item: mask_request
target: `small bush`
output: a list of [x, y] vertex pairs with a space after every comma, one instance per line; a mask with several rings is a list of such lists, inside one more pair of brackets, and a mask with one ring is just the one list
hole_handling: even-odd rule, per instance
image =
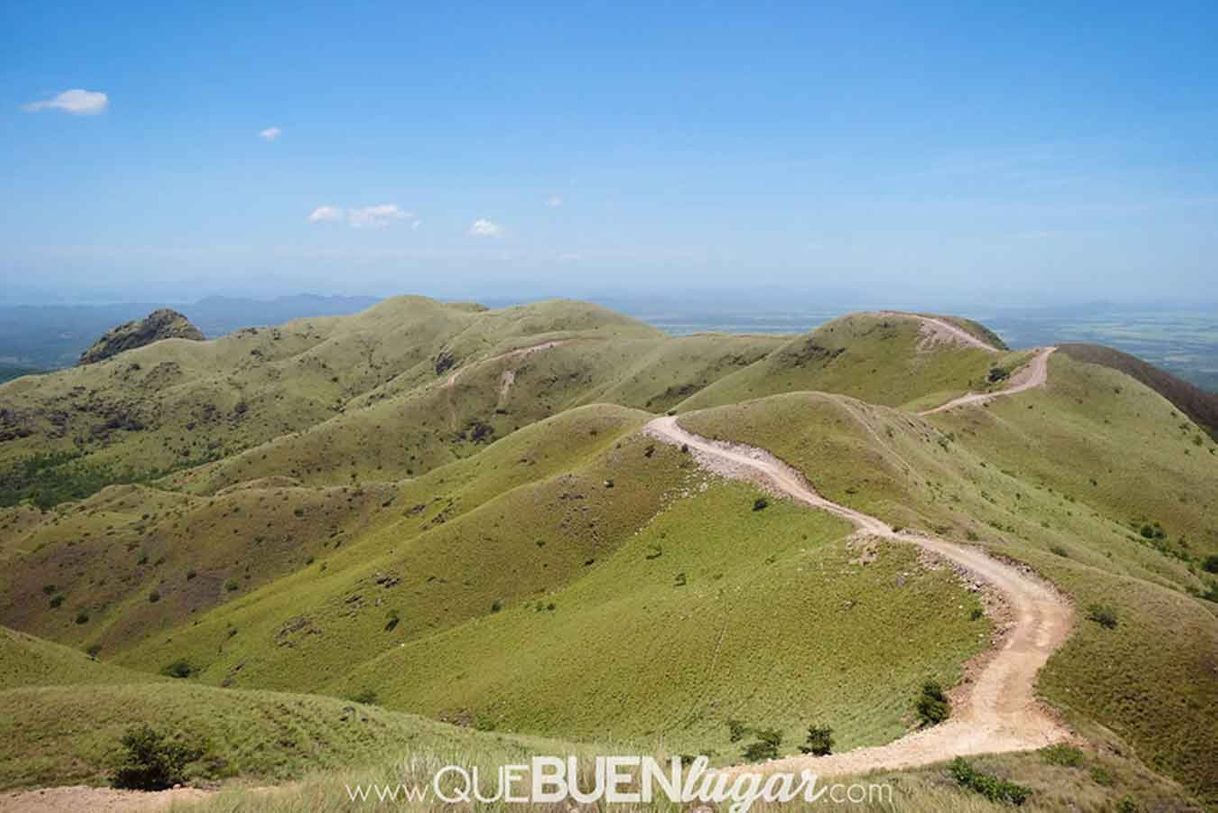
[[503, 607], [503, 602], [499, 599], [494, 599], [489, 610], [493, 613], [496, 613], [501, 611]]
[[380, 702], [377, 692], [373, 689], [369, 688], [365, 688], [354, 694], [350, 699], [354, 702], [369, 705], [376, 705]]
[[234, 578], [229, 577], [224, 583], [224, 589], [230, 592], [235, 591], [239, 589], [239, 585], [238, 581]]
[[57, 593], [50, 598], [49, 604], [51, 608], [57, 608], [62, 605], [63, 601], [65, 600], [65, 596], [61, 593]]
[[85, 610], [80, 610], [75, 617], [75, 623], [79, 625], [87, 624], [90, 619], [89, 613]]
[[750, 729], [744, 722], [736, 719], [730, 719], [726, 722], [729, 732], [729, 741], [734, 743], [740, 741], [749, 733]]
[[1138, 813], [1139, 808], [1137, 804], [1131, 796], [1126, 795], [1118, 802], [1116, 807], [1117, 813]]
[[934, 681], [927, 681], [923, 685], [916, 703], [917, 712], [922, 725], [934, 725], [945, 721], [950, 715], [950, 705], [939, 684]]
[[121, 738], [124, 753], [122, 761], [111, 778], [112, 787], [148, 791], [163, 790], [186, 781], [186, 766], [203, 755], [202, 749], [167, 740], [164, 735], [146, 724], [129, 730]]
[[1142, 525], [1139, 532], [1142, 537], [1149, 540], [1164, 539], [1166, 535], [1165, 531], [1161, 528], [1158, 522]]
[[975, 770], [963, 757], [958, 757], [949, 764], [949, 772], [959, 786], [978, 793], [990, 801], [997, 802], [1007, 802], [1017, 806], [1021, 805], [1031, 796], [1031, 789], [1002, 779], [996, 776]]
[[814, 725], [809, 727], [806, 742], [800, 748], [801, 753], [823, 756], [831, 754], [834, 741], [831, 727]]
[[162, 667], [161, 674], [170, 677], [182, 679], [188, 678], [198, 670], [185, 658], [180, 658]]
[[1206, 557], [1203, 563], [1203, 568], [1207, 573], [1218, 574], [1218, 555], [1211, 555]]
[[151, 603], [158, 603], [161, 597], [160, 592], [154, 589], [148, 593], [148, 601]]
[[779, 755], [779, 749], [782, 739], [781, 732], [775, 729], [759, 729], [754, 732], [758, 739], [745, 747], [743, 754], [746, 761], [755, 762], [777, 759]]
[[1118, 620], [1116, 610], [1108, 605], [1093, 604], [1088, 609], [1087, 618], [1107, 629], [1112, 629], [1118, 626]]
[[763, 497], [758, 497], [754, 502], [752, 511], [759, 511], [763, 510], [768, 507], [769, 504], [767, 499]]
[[1105, 768], [1101, 766], [1094, 766], [1091, 770], [1090, 774], [1093, 781], [1101, 786], [1108, 787], [1114, 784], [1114, 779], [1109, 771]]
[[1064, 743], [1053, 745], [1041, 750], [1040, 755], [1046, 764], [1068, 767], [1078, 767], [1082, 765], [1084, 760], [1083, 752], [1076, 747]]

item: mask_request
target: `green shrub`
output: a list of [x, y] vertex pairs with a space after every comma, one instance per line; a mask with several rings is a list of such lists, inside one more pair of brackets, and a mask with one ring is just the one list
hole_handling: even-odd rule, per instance
[[808, 728], [806, 743], [799, 748], [802, 753], [818, 756], [824, 756], [831, 753], [833, 744], [832, 728], [825, 726], [813, 725]]
[[934, 681], [927, 681], [923, 685], [915, 706], [922, 725], [934, 725], [945, 721], [950, 715], [950, 705], [939, 684]]
[[234, 578], [229, 577], [224, 583], [224, 589], [230, 592], [235, 591], [239, 589], [239, 585], [238, 581]]
[[1118, 624], [1118, 620], [1116, 610], [1108, 605], [1092, 604], [1088, 609], [1087, 618], [1107, 629], [1114, 629]]
[[148, 593], [148, 601], [151, 603], [156, 603], [160, 601], [161, 596], [158, 590], [154, 589]]
[[1101, 766], [1093, 766], [1090, 772], [1092, 780], [1097, 784], [1106, 787], [1110, 786], [1114, 784], [1114, 780], [1110, 772], [1105, 768]]
[[1143, 524], [1140, 529], [1139, 532], [1142, 537], [1149, 540], [1164, 539], [1166, 534], [1157, 521], [1152, 524]]
[[729, 732], [729, 741], [734, 743], [740, 741], [749, 733], [750, 729], [744, 722], [736, 719], [730, 719], [726, 722]]
[[51, 608], [57, 608], [62, 605], [63, 601], [65, 600], [65, 596], [61, 593], [57, 593], [50, 598], [49, 604]]
[[1040, 752], [1043, 761], [1047, 764], [1069, 767], [1078, 767], [1082, 765], [1084, 760], [1083, 752], [1076, 747], [1062, 743], [1043, 748]]
[[183, 679], [188, 678], [198, 670], [185, 658], [180, 658], [162, 667], [160, 671], [162, 675], [175, 678]]
[[81, 625], [88, 623], [90, 619], [89, 613], [85, 610], [80, 610], [77, 614], [74, 619], [76, 624]]
[[1138, 806], [1131, 796], [1126, 795], [1118, 802], [1116, 807], [1117, 813], [1135, 813], [1139, 810]]
[[496, 613], [502, 610], [503, 606], [503, 603], [501, 599], [494, 599], [489, 610], [493, 613]]
[[1209, 573], [1218, 574], [1218, 555], [1208, 555], [1203, 563], [1203, 569]]
[[745, 747], [743, 754], [746, 761], [755, 762], [777, 759], [779, 755], [779, 749], [782, 739], [782, 733], [775, 729], [759, 729], [754, 732], [758, 739]]
[[752, 511], [759, 511], [767, 508], [769, 504], [767, 499], [763, 497], [758, 497], [754, 502]]
[[1021, 805], [1031, 796], [1031, 789], [1002, 779], [996, 776], [975, 770], [963, 757], [957, 757], [949, 764], [949, 773], [959, 786], [973, 791], [994, 802], [1007, 802], [1017, 806]]
[[377, 692], [371, 688], [364, 688], [350, 697], [353, 702], [369, 705], [376, 705], [380, 702]]
[[203, 749], [167, 740], [165, 736], [145, 723], [140, 727], [129, 729], [120, 740], [124, 750], [122, 761], [111, 778], [112, 787], [148, 791], [163, 790], [186, 781], [186, 765], [202, 757]]

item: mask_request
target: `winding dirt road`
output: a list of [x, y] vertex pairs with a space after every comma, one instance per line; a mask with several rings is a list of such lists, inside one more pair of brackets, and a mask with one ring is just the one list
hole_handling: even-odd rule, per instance
[[1047, 378], [1049, 356], [1057, 349], [1053, 346], [1037, 349], [1032, 358], [1012, 375], [1002, 389], [987, 393], [969, 393], [951, 400], [937, 407], [920, 412], [919, 415], [925, 416], [942, 412], [969, 404], [983, 404], [997, 398], [1011, 395], [1045, 385]]
[[781, 759], [758, 766], [741, 766], [741, 770], [785, 771], [809, 769], [823, 776], [861, 773], [873, 770], [907, 768], [946, 760], [959, 755], [1034, 750], [1067, 738], [1069, 733], [1039, 703], [1033, 693], [1037, 674], [1052, 653], [1066, 640], [1072, 625], [1073, 609], [1054, 589], [1021, 568], [993, 559], [981, 550], [914, 533], [899, 532], [879, 519], [833, 502], [819, 495], [798, 471], [761, 449], [715, 441], [684, 430], [672, 416], [654, 419], [643, 430], [664, 443], [687, 446], [701, 466], [722, 476], [749, 481], [815, 509], [827, 511], [852, 523], [860, 534], [912, 544], [948, 561], [997, 590], [1011, 615], [1011, 625], [998, 645], [979, 666], [971, 683], [958, 690], [949, 722], [907, 735], [890, 743], [823, 757], [801, 756]]

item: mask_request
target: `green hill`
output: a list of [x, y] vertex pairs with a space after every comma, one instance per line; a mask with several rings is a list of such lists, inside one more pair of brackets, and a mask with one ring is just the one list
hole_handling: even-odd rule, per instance
[[[353, 316], [306, 320], [202, 342], [163, 340], [91, 365], [0, 385], [0, 622], [23, 632], [2, 637], [0, 784], [97, 781], [126, 721], [150, 720], [176, 732], [200, 728], [224, 758], [224, 773], [272, 779], [347, 766], [378, 770], [398, 756], [446, 746], [491, 756], [533, 747], [522, 736], [654, 753], [706, 753], [727, 764], [742, 756], [728, 721], [781, 733], [781, 753], [794, 754], [812, 722], [831, 725], [838, 749], [886, 743], [917, 726], [916, 695], [928, 678], [953, 686], [991, 643], [997, 615], [967, 579], [906, 547], [858, 537], [846, 522], [707, 474], [687, 451], [657, 442], [641, 430], [654, 416], [675, 410], [688, 431], [765, 449], [801, 471], [824, 496], [895, 525], [981, 548], [1039, 572], [1072, 598], [1078, 617], [1072, 636], [1042, 670], [1037, 689], [1117, 779], [1087, 787], [1026, 755], [998, 757], [993, 764], [1036, 785], [1043, 801], [1074, 787], [1092, 809], [1111, 809], [1120, 798], [1218, 801], [1218, 502], [1218, 448], [1181, 402], [1141, 376], [1065, 353], [1051, 355], [1046, 386], [921, 417], [918, 413], [969, 392], [996, 392], [1028, 357], [967, 320], [899, 313], [850, 314], [800, 338], [705, 334], [676, 338], [592, 305], [559, 300], [497, 310], [403, 296]], [[955, 799], [924, 770], [899, 774], [922, 800]], [[383, 709], [352, 705], [345, 697], [376, 695]], [[172, 664], [189, 678], [159, 677]]]

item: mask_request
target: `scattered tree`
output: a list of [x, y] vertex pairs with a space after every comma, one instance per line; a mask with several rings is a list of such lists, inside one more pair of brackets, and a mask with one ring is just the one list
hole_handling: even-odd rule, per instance
[[1107, 629], [1114, 629], [1118, 624], [1118, 620], [1116, 610], [1109, 605], [1093, 604], [1088, 609], [1087, 618]]
[[950, 712], [950, 705], [940, 685], [934, 681], [927, 681], [923, 685], [916, 704], [917, 712], [923, 725], [935, 725], [948, 719]]
[[779, 749], [782, 739], [782, 733], [776, 729], [759, 729], [754, 732], [758, 739], [747, 745], [743, 753], [746, 761], [755, 762], [777, 759], [779, 755]]
[[806, 742], [799, 750], [803, 753], [818, 756], [824, 756], [831, 753], [834, 741], [831, 728], [827, 726], [813, 725], [809, 727]]
[[163, 734], [145, 724], [128, 730], [121, 739], [124, 752], [122, 761], [110, 779], [112, 786], [118, 788], [151, 791], [166, 789], [186, 781], [186, 766], [202, 756], [202, 749], [169, 740]]

